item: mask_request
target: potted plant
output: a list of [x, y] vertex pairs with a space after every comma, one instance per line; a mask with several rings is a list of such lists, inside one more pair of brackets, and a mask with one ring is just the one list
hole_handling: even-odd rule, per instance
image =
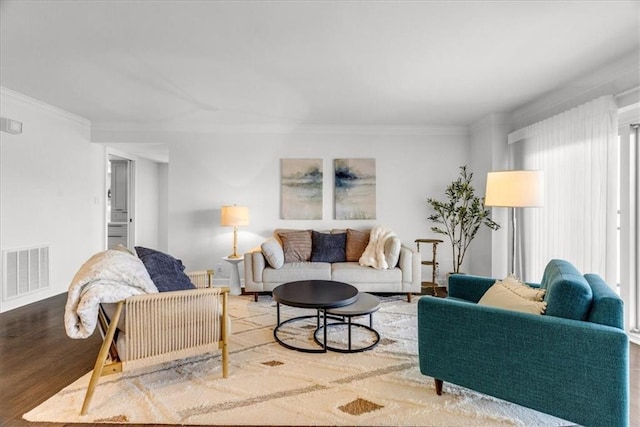
[[475, 197], [475, 190], [472, 184], [473, 173], [467, 173], [467, 166], [460, 166], [460, 176], [447, 187], [445, 193], [448, 201], [442, 202], [429, 197], [427, 201], [435, 213], [427, 218], [438, 225], [430, 227], [433, 232], [448, 236], [452, 246], [453, 262], [453, 273], [459, 273], [465, 255], [470, 244], [483, 224], [493, 230], [498, 230], [501, 226], [490, 218], [490, 210], [485, 207], [483, 198]]

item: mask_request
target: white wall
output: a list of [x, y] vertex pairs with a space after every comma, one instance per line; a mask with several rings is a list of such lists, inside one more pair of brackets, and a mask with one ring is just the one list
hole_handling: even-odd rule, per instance
[[168, 252], [168, 215], [169, 209], [168, 194], [169, 178], [168, 173], [169, 169], [167, 163], [158, 164], [158, 242], [158, 250], [165, 252]]
[[[389, 133], [367, 134], [353, 132], [270, 134], [237, 134], [195, 136], [187, 141], [170, 144], [169, 183], [169, 252], [183, 260], [188, 269], [214, 268], [232, 250], [232, 229], [220, 226], [220, 206], [227, 204], [247, 205], [250, 210], [250, 226], [240, 228], [238, 247], [240, 253], [258, 245], [278, 227], [323, 229], [351, 227], [356, 228], [383, 224], [394, 229], [405, 244], [415, 247], [414, 239], [433, 237], [427, 217], [429, 212], [426, 200], [430, 196], [442, 198], [447, 184], [456, 178], [459, 166], [466, 164], [469, 151], [467, 130], [457, 128], [416, 134]], [[310, 221], [280, 220], [280, 162], [281, 158], [323, 158], [324, 174], [323, 220]], [[337, 158], [376, 158], [377, 216], [376, 220], [338, 221], [333, 219], [333, 161]], [[439, 254], [441, 262], [451, 264], [450, 248], [441, 247]], [[222, 263], [225, 275], [229, 272], [227, 263]]]
[[136, 199], [135, 216], [134, 220], [136, 224], [135, 231], [135, 241], [136, 245], [152, 248], [159, 248], [159, 187], [160, 183], [159, 178], [159, 164], [150, 160], [139, 158], [135, 163], [135, 173]]
[[87, 120], [4, 88], [0, 88], [0, 109], [2, 116], [23, 122], [23, 134], [17, 135], [0, 132], [0, 249], [5, 250], [45, 244], [50, 245], [50, 288], [22, 297], [0, 302], [0, 313], [8, 310], [61, 293], [65, 292], [78, 267], [95, 252], [102, 249], [105, 244], [105, 147], [90, 143], [90, 126]]
[[[485, 197], [486, 187], [486, 177], [488, 172], [508, 169], [507, 158], [507, 136], [510, 124], [509, 116], [495, 113], [488, 116], [475, 123], [470, 127], [471, 141], [470, 169], [474, 172], [474, 184], [477, 197]], [[502, 226], [498, 231], [494, 231], [485, 226], [481, 227], [470, 247], [470, 270], [475, 274], [490, 277], [505, 277], [508, 271], [508, 265], [509, 243], [508, 239], [510, 226], [509, 222], [508, 208], [492, 208], [491, 218]]]

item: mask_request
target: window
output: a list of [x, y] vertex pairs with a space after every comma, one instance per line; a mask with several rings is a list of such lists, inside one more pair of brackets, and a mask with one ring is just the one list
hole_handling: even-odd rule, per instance
[[640, 210], [640, 140], [639, 136], [640, 102], [619, 109], [612, 96], [605, 96], [509, 134], [511, 162], [514, 169], [537, 169], [545, 172], [545, 208], [524, 210], [518, 222], [523, 240], [520, 246], [522, 259], [521, 276], [524, 280], [534, 281], [540, 278], [548, 260], [554, 258], [567, 259], [581, 271], [599, 274], [617, 291], [625, 303], [624, 324], [632, 340], [640, 344]]
[[618, 141], [616, 137], [618, 108], [612, 96], [604, 96], [509, 134], [513, 169], [540, 170], [544, 172], [544, 206], [540, 209], [522, 209], [518, 221], [521, 232], [521, 260], [520, 277], [527, 281], [536, 281], [540, 279], [549, 260], [555, 258], [568, 260], [581, 271], [599, 274], [610, 284], [616, 283], [617, 258], [618, 246], [616, 242], [617, 200], [618, 192], [616, 186]]
[[621, 109], [619, 117], [619, 141], [620, 145], [619, 158], [620, 171], [619, 176], [619, 227], [618, 231], [619, 247], [618, 267], [619, 291], [625, 303], [625, 325], [631, 333], [640, 343], [640, 288], [638, 284], [640, 257], [639, 242], [640, 242], [638, 194], [640, 187], [640, 151], [638, 147], [638, 123], [632, 123], [632, 119], [640, 117], [640, 106], [636, 105], [625, 109]]

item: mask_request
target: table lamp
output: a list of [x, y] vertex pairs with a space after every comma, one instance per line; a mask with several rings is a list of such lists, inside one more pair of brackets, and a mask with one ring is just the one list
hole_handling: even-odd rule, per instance
[[543, 195], [544, 179], [543, 172], [531, 170], [510, 170], [504, 171], [489, 172], [487, 178], [485, 200], [485, 206], [498, 207], [510, 207], [512, 210], [512, 260], [511, 273], [515, 275], [516, 255], [516, 235], [517, 231], [516, 222], [516, 213], [515, 209], [521, 207], [539, 207], [543, 206]]
[[233, 226], [233, 253], [227, 257], [229, 258], [240, 258], [237, 253], [237, 230], [238, 226], [244, 226], [249, 225], [249, 212], [247, 207], [234, 205], [232, 206], [222, 206], [221, 211], [221, 226]]

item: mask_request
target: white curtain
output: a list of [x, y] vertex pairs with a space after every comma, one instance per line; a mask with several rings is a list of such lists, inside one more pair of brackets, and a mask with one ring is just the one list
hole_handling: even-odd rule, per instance
[[539, 283], [548, 260], [556, 258], [567, 260], [584, 273], [595, 273], [600, 275], [610, 284], [615, 284], [616, 259], [616, 209], [617, 185], [616, 181], [617, 131], [617, 107], [612, 96], [605, 96], [509, 134], [513, 169], [543, 170], [545, 175], [544, 207], [520, 209], [519, 232], [523, 239], [519, 242], [520, 264], [520, 275], [525, 280]]

